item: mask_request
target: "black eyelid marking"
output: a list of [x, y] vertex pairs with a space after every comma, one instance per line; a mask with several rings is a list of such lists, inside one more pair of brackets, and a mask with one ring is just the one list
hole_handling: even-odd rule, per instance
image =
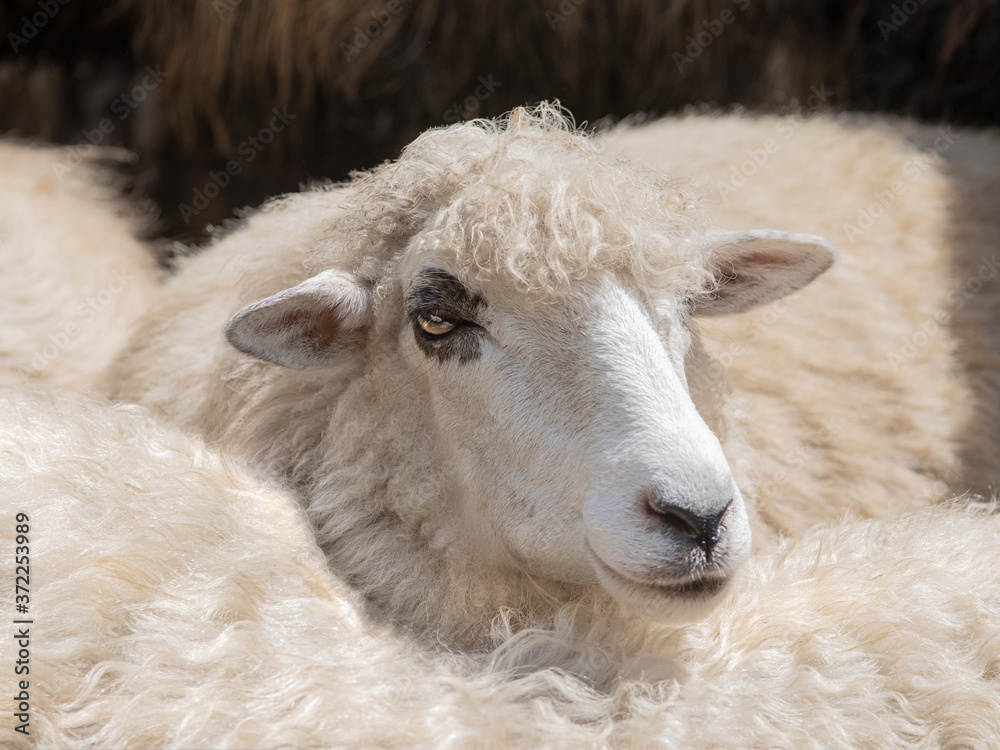
[[[478, 359], [481, 353], [480, 347], [485, 331], [477, 321], [486, 307], [486, 303], [482, 296], [470, 290], [453, 275], [441, 269], [431, 268], [420, 272], [406, 296], [407, 318], [413, 330], [417, 344], [429, 356], [433, 356], [440, 362], [454, 360], [464, 363]], [[455, 328], [445, 334], [437, 335], [429, 334], [422, 329], [418, 320], [422, 316], [436, 316], [457, 322]]]
[[452, 274], [440, 269], [432, 268], [420, 272], [407, 296], [408, 313], [438, 310], [452, 311], [466, 319], [473, 318], [478, 309], [486, 307], [485, 300], [478, 294], [470, 290]]

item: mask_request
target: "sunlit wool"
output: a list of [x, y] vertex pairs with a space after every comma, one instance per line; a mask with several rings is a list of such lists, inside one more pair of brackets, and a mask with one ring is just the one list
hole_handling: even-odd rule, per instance
[[[0, 501], [5, 516], [26, 511], [30, 517], [33, 634], [30, 738], [15, 732], [11, 720], [0, 724], [0, 741], [11, 747], [415, 747], [803, 747], [992, 746], [1000, 737], [1000, 577], [1000, 518], [942, 509], [892, 521], [876, 520], [820, 526], [759, 554], [749, 563], [736, 594], [703, 623], [675, 631], [623, 632], [618, 655], [576, 641], [568, 617], [548, 631], [524, 631], [492, 657], [503, 668], [510, 649], [532, 650], [543, 660], [554, 647], [574, 652], [578, 672], [607, 671], [599, 690], [566, 673], [543, 669], [514, 675], [486, 667], [490, 657], [420, 656], [398, 633], [366, 625], [350, 592], [329, 573], [295, 498], [247, 474], [190, 436], [157, 423], [142, 409], [93, 397], [0, 389], [5, 428], [0, 432]], [[11, 665], [14, 639], [5, 638], [0, 654]], [[13, 549], [14, 524], [0, 526], [7, 547]], [[5, 670], [4, 687], [14, 695], [12, 670]]]

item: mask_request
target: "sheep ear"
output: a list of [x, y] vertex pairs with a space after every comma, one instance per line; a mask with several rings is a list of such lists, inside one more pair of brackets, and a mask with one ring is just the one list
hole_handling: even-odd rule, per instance
[[262, 360], [297, 369], [321, 368], [342, 361], [360, 348], [370, 312], [369, 291], [350, 274], [335, 270], [326, 270], [298, 285], [248, 306], [236, 314], [224, 328], [225, 336], [236, 349]]
[[738, 313], [780, 298], [804, 286], [830, 267], [838, 255], [836, 248], [824, 238], [813, 235], [790, 233], [774, 230], [755, 230], [734, 232], [715, 230], [706, 238], [713, 247], [709, 257], [714, 283], [697, 302], [693, 313], [706, 316]]

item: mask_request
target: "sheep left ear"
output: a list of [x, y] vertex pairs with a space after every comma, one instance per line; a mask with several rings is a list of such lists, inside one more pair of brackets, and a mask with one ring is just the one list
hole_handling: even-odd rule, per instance
[[838, 256], [836, 248], [823, 237], [772, 230], [729, 231], [715, 230], [707, 238], [712, 248], [709, 259], [714, 282], [696, 302], [694, 314], [707, 316], [738, 313], [780, 298], [804, 286], [829, 268]]
[[291, 288], [248, 306], [236, 314], [225, 327], [224, 332], [227, 339], [236, 349], [262, 360], [297, 369], [311, 369], [329, 366], [347, 358], [361, 347], [370, 312], [369, 290], [351, 274], [335, 270], [326, 270]]

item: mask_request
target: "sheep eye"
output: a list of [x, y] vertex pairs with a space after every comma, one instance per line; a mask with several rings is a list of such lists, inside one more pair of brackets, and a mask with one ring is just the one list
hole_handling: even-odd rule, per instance
[[458, 321], [455, 319], [447, 319], [438, 314], [430, 313], [425, 313], [418, 316], [417, 321], [422, 330], [426, 333], [432, 336], [441, 336], [450, 332], [456, 328]]

